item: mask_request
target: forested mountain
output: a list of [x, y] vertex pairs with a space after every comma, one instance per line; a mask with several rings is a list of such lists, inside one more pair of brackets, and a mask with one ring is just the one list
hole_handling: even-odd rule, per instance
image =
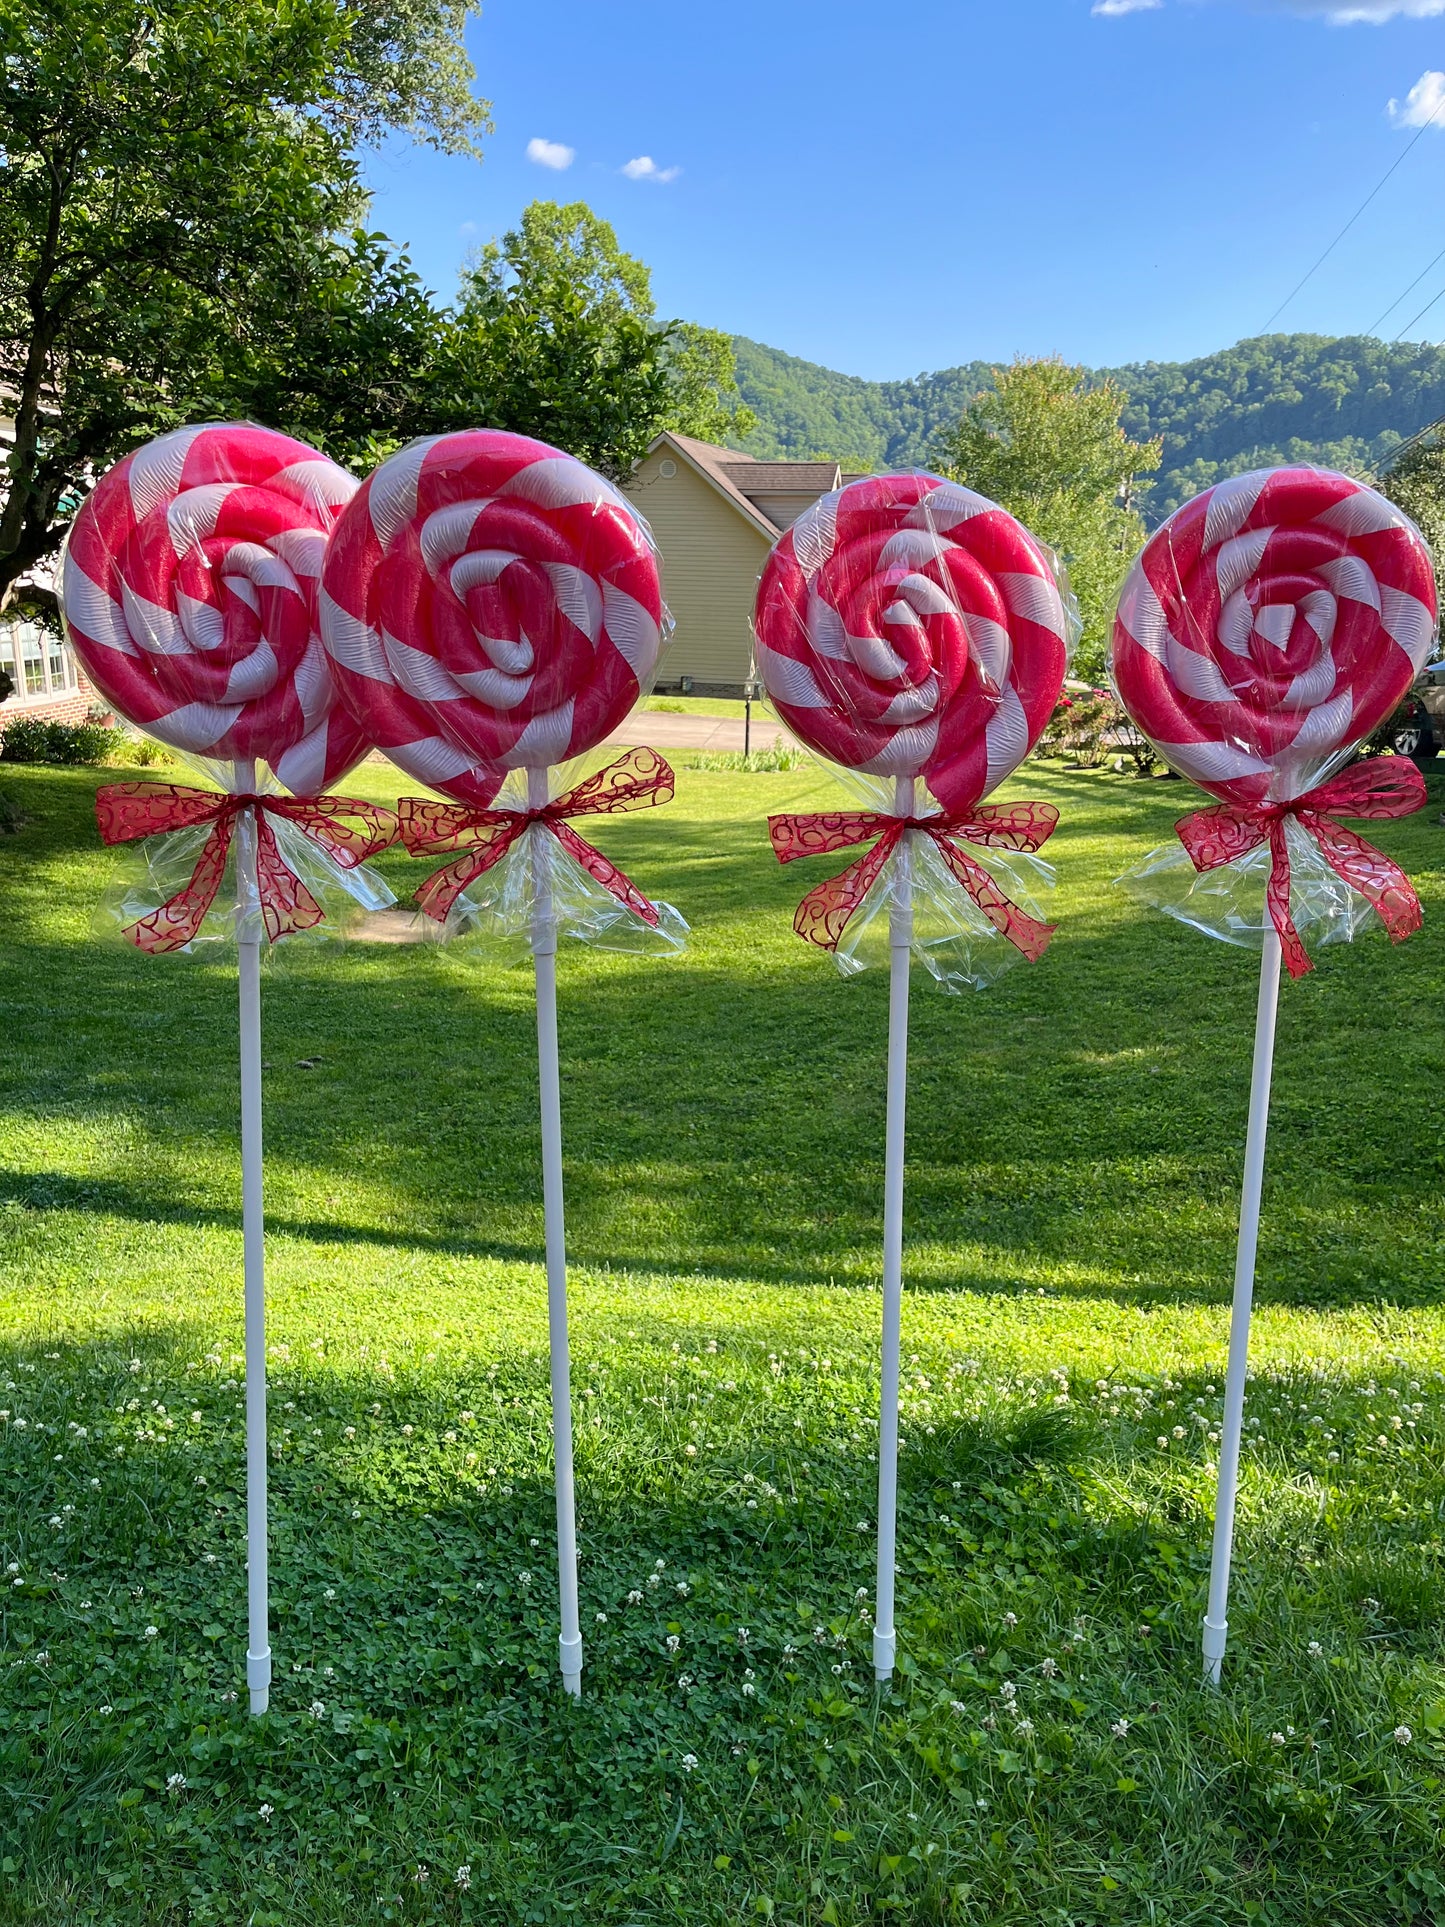
[[[1152, 362], [1088, 371], [1094, 380], [1112, 376], [1128, 394], [1122, 425], [1134, 439], [1164, 436], [1164, 462], [1141, 504], [1152, 521], [1223, 475], [1281, 460], [1307, 460], [1368, 474], [1406, 437], [1445, 414], [1445, 349], [1429, 344], [1387, 344], [1373, 338], [1283, 334], [1245, 340], [1228, 349], [1188, 362]], [[868, 468], [927, 464], [934, 438], [990, 380], [989, 363], [976, 362], [903, 381], [874, 382], [843, 375], [740, 337], [736, 339], [739, 390], [759, 419], [745, 446], [757, 456], [827, 456]]]

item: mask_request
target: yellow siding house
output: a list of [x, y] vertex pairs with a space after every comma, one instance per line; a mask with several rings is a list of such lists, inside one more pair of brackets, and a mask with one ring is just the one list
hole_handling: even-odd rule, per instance
[[762, 461], [676, 433], [660, 433], [624, 487], [650, 524], [661, 555], [664, 595], [677, 627], [672, 647], [663, 657], [658, 689], [710, 695], [739, 695], [750, 672], [752, 654], [751, 619], [758, 578], [773, 542], [818, 497], [849, 480], [832, 461]]

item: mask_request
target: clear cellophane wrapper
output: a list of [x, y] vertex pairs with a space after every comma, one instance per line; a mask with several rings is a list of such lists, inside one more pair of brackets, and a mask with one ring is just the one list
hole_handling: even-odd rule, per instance
[[[920, 831], [907, 832], [851, 918], [832, 956], [841, 976], [853, 977], [870, 968], [888, 968], [894, 909], [911, 915], [910, 955], [949, 995], [987, 988], [1024, 960], [1021, 952], [989, 919], [946, 865], [932, 839]], [[1056, 888], [1056, 869], [1035, 853], [998, 849], [967, 843], [967, 852], [1022, 912], [1042, 922], [1048, 919], [1039, 902]], [[849, 793], [851, 805], [889, 816], [898, 814], [896, 783], [837, 766], [808, 749], [805, 753]], [[911, 815], [924, 815], [939, 807], [918, 778]]]
[[[220, 886], [193, 939], [173, 954], [217, 955], [217, 948], [259, 941], [266, 955], [291, 945], [365, 936], [367, 917], [395, 906], [397, 899], [386, 880], [366, 863], [348, 869], [294, 823], [273, 814], [267, 818], [283, 860], [321, 907], [324, 919], [314, 927], [269, 940], [258, 898], [243, 902], [238, 889], [238, 858], [252, 827], [244, 817], [235, 826]], [[149, 916], [187, 887], [214, 826], [201, 824], [149, 836], [113, 849], [111, 875], [93, 919], [94, 931], [102, 938], [123, 941], [125, 929]], [[175, 779], [198, 778], [198, 785], [226, 794], [291, 795], [268, 769], [195, 756], [168, 747], [169, 757], [185, 767]], [[137, 770], [132, 781], [171, 781], [169, 772]]]
[[[1262, 951], [1266, 929], [1273, 929], [1265, 899], [1273, 861], [1269, 842], [1212, 870], [1198, 871], [1179, 840], [1158, 846], [1115, 880], [1129, 896], [1203, 933], [1241, 947]], [[1290, 860], [1290, 906], [1292, 920], [1307, 948], [1350, 941], [1371, 930], [1384, 931], [1374, 907], [1326, 862], [1315, 839], [1296, 819], [1285, 818], [1284, 832]]]
[[[423, 914], [416, 919], [424, 938], [457, 946], [480, 961], [511, 967], [530, 961], [538, 934], [549, 924], [557, 936], [600, 950], [645, 957], [670, 957], [684, 951], [690, 927], [675, 905], [649, 897], [659, 921], [652, 926], [593, 877], [543, 824], [530, 824], [497, 863], [465, 886], [443, 923]], [[544, 771], [519, 769], [509, 772], [491, 808], [523, 812], [556, 800], [624, 753], [617, 744], [605, 744]], [[567, 822], [588, 843], [594, 826], [606, 816], [580, 816]], [[418, 859], [435, 865], [436, 857]]]

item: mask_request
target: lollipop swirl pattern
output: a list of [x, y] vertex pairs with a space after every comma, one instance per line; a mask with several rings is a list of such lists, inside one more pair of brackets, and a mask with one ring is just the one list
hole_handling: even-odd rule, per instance
[[1256, 805], [1297, 799], [1390, 715], [1424, 665], [1436, 635], [1436, 597], [1429, 550], [1404, 514], [1375, 491], [1344, 476], [1310, 468], [1281, 468], [1237, 476], [1196, 497], [1163, 523], [1137, 558], [1121, 596], [1114, 629], [1111, 667], [1118, 695], [1134, 721], [1174, 769], [1225, 801]]
[[1025, 757], [1053, 714], [1066, 664], [1070, 623], [1049, 553], [1007, 511], [964, 487], [922, 473], [866, 478], [820, 499], [778, 541], [762, 574], [755, 619], [758, 671], [784, 722], [813, 749], [846, 768], [883, 776], [920, 776], [945, 809], [967, 809], [991, 792]]
[[1180, 820], [1176, 831], [1197, 872], [1238, 866], [1263, 844], [1271, 851], [1265, 906], [1292, 977], [1312, 967], [1293, 919], [1290, 835], [1306, 837], [1336, 876], [1371, 906], [1397, 942], [1420, 927], [1419, 899], [1399, 866], [1336, 819], [1396, 817], [1421, 807], [1426, 795], [1419, 773], [1402, 757], [1341, 767], [1351, 751], [1393, 712], [1428, 657], [1436, 632], [1436, 594], [1430, 553], [1414, 525], [1380, 494], [1342, 475], [1308, 468], [1286, 468], [1237, 476], [1192, 500], [1166, 521], [1138, 556], [1121, 594], [1110, 655], [1115, 688], [1132, 719], [1171, 765], [1221, 801]]
[[339, 703], [316, 627], [317, 594], [328, 534], [358, 485], [345, 471], [303, 443], [253, 424], [181, 428], [141, 448], [104, 475], [78, 513], [66, 546], [60, 587], [68, 635], [96, 688], [123, 716], [174, 748], [220, 761], [264, 761], [293, 794], [314, 794], [341, 775], [367, 748], [366, 736]]
[[646, 526], [620, 492], [585, 465], [545, 444], [500, 431], [476, 430], [418, 441], [391, 458], [366, 482], [342, 518], [328, 551], [322, 584], [321, 629], [343, 697], [382, 749], [413, 778], [477, 808], [490, 805], [509, 770], [558, 764], [606, 739], [650, 683], [668, 623]]

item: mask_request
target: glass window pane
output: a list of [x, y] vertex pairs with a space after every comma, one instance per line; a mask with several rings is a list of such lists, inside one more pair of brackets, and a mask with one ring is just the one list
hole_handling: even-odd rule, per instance
[[45, 689], [45, 666], [40, 636], [34, 624], [25, 622], [19, 626], [19, 648], [23, 671], [23, 692], [28, 695], [43, 694]]

